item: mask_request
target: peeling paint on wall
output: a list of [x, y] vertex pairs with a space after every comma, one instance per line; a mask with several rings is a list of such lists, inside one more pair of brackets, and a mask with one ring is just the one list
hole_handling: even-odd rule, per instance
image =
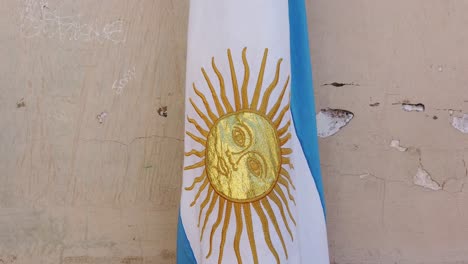
[[324, 86], [332, 86], [336, 87], [351, 86], [359, 86], [359, 84], [353, 83], [347, 83], [335, 82], [331, 82], [333, 83], [328, 83], [321, 85]]
[[335, 134], [342, 128], [350, 122], [355, 115], [351, 112], [346, 110], [338, 109], [334, 109], [326, 108], [328, 109], [323, 109], [316, 115], [317, 123], [318, 136], [323, 138], [331, 136]]
[[167, 117], [168, 115], [168, 107], [166, 106], [162, 106], [164, 107], [160, 107], [157, 111], [159, 115], [163, 117]]
[[452, 124], [452, 126], [458, 130], [463, 133], [468, 133], [468, 114], [463, 114], [463, 116], [461, 117], [453, 117]]
[[390, 144], [390, 146], [398, 150], [398, 151], [403, 152], [407, 151], [408, 148], [406, 147], [402, 147], [400, 144], [400, 140], [392, 140]]
[[425, 111], [425, 107], [424, 104], [418, 103], [419, 104], [402, 103], [402, 108], [404, 111], [411, 112], [423, 112]]
[[102, 124], [104, 121], [107, 115], [108, 115], [106, 111], [102, 112], [96, 116], [97, 119], [100, 124]]
[[26, 103], [24, 102], [24, 98], [20, 99], [16, 104], [16, 107], [19, 108], [26, 107]]
[[414, 184], [422, 187], [436, 191], [441, 190], [441, 186], [437, 182], [432, 179], [428, 172], [423, 169], [420, 165], [416, 174], [413, 178], [413, 180]]

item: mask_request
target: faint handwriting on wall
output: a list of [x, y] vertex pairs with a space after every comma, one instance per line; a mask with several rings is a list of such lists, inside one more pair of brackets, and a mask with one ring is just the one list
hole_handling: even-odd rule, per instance
[[114, 92], [119, 95], [123, 92], [123, 89], [127, 86], [128, 82], [134, 78], [135, 76], [135, 67], [133, 67], [133, 68], [127, 71], [123, 76], [123, 77], [117, 80], [115, 80], [112, 86], [112, 89], [116, 91]]
[[97, 22], [93, 23], [83, 23], [81, 14], [64, 16], [57, 13], [59, 12], [51, 8], [46, 0], [24, 0], [21, 14], [20, 33], [26, 38], [42, 37], [53, 38], [57, 38], [62, 41], [65, 40], [71, 40], [88, 42], [95, 41], [102, 43], [107, 40], [116, 44], [125, 42], [126, 38], [124, 30], [124, 21], [120, 19], [107, 23], [102, 26], [97, 25]]

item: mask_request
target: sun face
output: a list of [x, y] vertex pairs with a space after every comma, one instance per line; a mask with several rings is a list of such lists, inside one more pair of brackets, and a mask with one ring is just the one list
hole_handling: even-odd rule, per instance
[[[279, 82], [282, 59], [278, 60], [274, 77], [270, 84], [263, 91], [263, 81], [268, 52], [266, 48], [264, 53], [254, 92], [252, 98], [248, 96], [250, 72], [245, 47], [242, 53], [244, 72], [242, 86], [239, 87], [230, 49], [227, 51], [234, 98], [232, 103], [227, 97], [224, 78], [212, 58], [212, 66], [219, 82], [218, 90], [214, 86], [203, 67], [202, 72], [214, 103], [214, 108], [209, 103], [205, 95], [193, 84], [194, 91], [203, 103], [205, 112], [190, 99], [191, 104], [198, 116], [188, 118], [188, 122], [194, 126], [195, 132], [185, 132], [189, 137], [200, 144], [203, 148], [186, 152], [185, 156], [197, 156], [201, 160], [183, 169], [188, 170], [203, 168], [202, 174], [194, 179], [191, 186], [184, 190], [196, 192], [191, 206], [199, 206], [199, 214], [198, 225], [202, 224], [200, 240], [206, 239], [205, 232], [209, 232], [210, 247], [206, 259], [212, 256], [213, 236], [221, 224], [221, 242], [218, 263], [222, 262], [228, 228], [235, 227], [233, 247], [239, 264], [243, 262], [240, 252], [240, 240], [242, 233], [246, 231], [252, 253], [254, 263], [258, 263], [255, 235], [252, 218], [257, 217], [261, 223], [265, 242], [278, 263], [280, 258], [277, 250], [271, 240], [269, 223], [273, 225], [275, 231], [281, 242], [284, 254], [287, 258], [288, 254], [280, 222], [288, 232], [291, 240], [294, 240], [289, 223], [296, 224], [290, 210], [290, 204], [295, 202], [290, 190], [295, 187], [288, 171], [293, 167], [288, 157], [293, 151], [285, 146], [290, 139], [289, 103], [281, 107], [289, 82], [289, 76], [285, 79], [279, 98], [270, 104], [270, 96], [277, 87]], [[208, 221], [217, 206], [217, 218], [211, 229], [206, 230]], [[272, 207], [272, 203], [277, 209], [278, 215]], [[230, 221], [233, 213], [235, 222]], [[199, 200], [203, 193], [205, 197]]]
[[[217, 193], [227, 199], [238, 202], [248, 202], [260, 199], [275, 186], [278, 176], [281, 163], [280, 151], [276, 131], [270, 122], [260, 114], [252, 112], [242, 111], [229, 114], [219, 119], [210, 131], [207, 141], [206, 171], [211, 184]], [[264, 148], [264, 146], [269, 146], [269, 148]]]

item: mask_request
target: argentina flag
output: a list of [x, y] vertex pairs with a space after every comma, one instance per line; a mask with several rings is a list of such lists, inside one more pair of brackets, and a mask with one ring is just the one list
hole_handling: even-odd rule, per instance
[[319, 162], [305, 4], [302, 0], [190, 0], [190, 11], [187, 54], [185, 134], [185, 156], [178, 231], [177, 262], [181, 264], [192, 263], [301, 263], [322, 264], [329, 263], [324, 201]]

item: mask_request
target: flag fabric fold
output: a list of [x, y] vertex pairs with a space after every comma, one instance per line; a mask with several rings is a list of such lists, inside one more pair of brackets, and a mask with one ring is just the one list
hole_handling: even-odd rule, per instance
[[315, 123], [315, 114], [308, 44], [306, 14], [303, 0], [292, 1], [244, 0], [191, 0], [190, 11], [187, 56], [186, 93], [185, 156], [178, 233], [177, 263], [190, 263], [329, 263], [324, 204]]

